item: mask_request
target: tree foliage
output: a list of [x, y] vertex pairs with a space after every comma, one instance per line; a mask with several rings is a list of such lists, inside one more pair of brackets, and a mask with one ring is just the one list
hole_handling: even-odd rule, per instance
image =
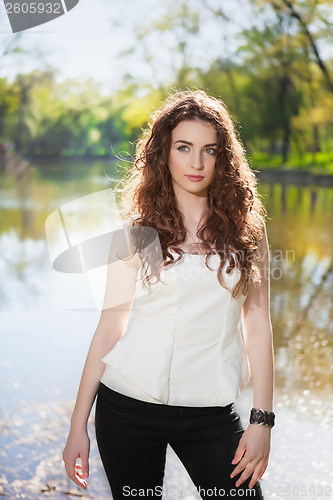
[[[154, 81], [135, 79], [129, 70], [124, 75], [121, 88], [108, 97], [102, 94], [99, 84], [91, 80], [81, 82], [69, 80], [58, 84], [55, 70], [35, 71], [28, 74], [18, 74], [12, 83], [0, 77], [0, 140], [9, 144], [23, 155], [110, 155], [125, 148], [124, 144], [135, 141], [145, 125], [150, 113], [173, 88], [201, 88], [224, 100], [237, 124], [241, 138], [249, 153], [264, 152], [281, 155], [281, 161], [285, 163], [292, 152], [301, 156], [307, 152], [329, 151], [332, 147], [333, 88], [332, 83], [333, 65], [325, 50], [332, 40], [332, 0], [234, 0], [241, 14], [243, 5], [251, 6], [253, 15], [246, 25], [238, 28], [238, 44], [236, 49], [231, 49], [231, 39], [227, 27], [238, 22], [211, 0], [171, 1], [171, 5], [159, 17], [147, 22], [140, 20], [133, 28], [136, 34], [136, 46], [121, 55], [129, 69], [131, 59], [140, 57], [142, 65], [154, 71]], [[216, 45], [214, 51], [203, 43], [211, 32], [212, 44], [224, 39], [225, 44]], [[159, 69], [163, 64], [168, 66], [170, 76], [159, 79]], [[5, 56], [11, 50], [7, 46]]]

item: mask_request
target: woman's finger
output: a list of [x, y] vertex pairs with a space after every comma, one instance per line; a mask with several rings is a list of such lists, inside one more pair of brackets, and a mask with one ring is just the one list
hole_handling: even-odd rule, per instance
[[232, 478], [239, 474], [251, 463], [252, 459], [249, 455], [245, 453], [242, 459], [237, 465], [233, 471], [230, 475], [231, 479]]
[[244, 483], [251, 475], [254, 471], [256, 467], [256, 463], [251, 462], [251, 464], [249, 464], [238, 479], [235, 484], [236, 486], [237, 487]]
[[251, 480], [249, 484], [249, 488], [252, 488], [257, 482], [260, 476], [260, 474], [263, 468], [264, 460], [261, 460], [257, 465], [253, 473]]
[[254, 479], [251, 483], [252, 487], [257, 481], [259, 476], [262, 469], [264, 459], [261, 459], [257, 457], [254, 457], [248, 464], [242, 474], [237, 480], [235, 484], [238, 486], [240, 485], [246, 480], [253, 474]]
[[243, 442], [242, 437], [239, 442], [238, 446], [235, 452], [234, 457], [231, 463], [234, 464], [238, 463], [246, 452], [245, 444], [243, 444]]
[[75, 464], [75, 483], [79, 485], [80, 486], [86, 487], [87, 483], [86, 482], [83, 478], [82, 468], [81, 464], [77, 463], [79, 464]]
[[81, 464], [76, 464], [75, 466], [75, 470], [77, 475], [81, 476], [83, 475], [82, 471], [82, 467]]
[[68, 477], [78, 486], [86, 488], [87, 482], [80, 478], [75, 469], [76, 469], [77, 465], [75, 464], [75, 460], [70, 460], [72, 461], [65, 461], [65, 467]]
[[262, 471], [259, 477], [259, 479], [261, 479], [265, 472], [267, 468], [268, 464], [268, 457], [264, 462]]
[[86, 488], [87, 484], [87, 482], [83, 479], [77, 475], [75, 475], [75, 479], [72, 480], [78, 485], [78, 486]]

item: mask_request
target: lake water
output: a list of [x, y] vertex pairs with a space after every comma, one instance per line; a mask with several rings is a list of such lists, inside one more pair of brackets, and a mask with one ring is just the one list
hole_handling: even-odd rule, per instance
[[[113, 183], [108, 179], [116, 176], [111, 161], [86, 162], [69, 160], [34, 166], [19, 161], [0, 177], [0, 371], [0, 422], [1, 426], [0, 449], [0, 493], [13, 498], [67, 498], [69, 493], [96, 499], [108, 498], [108, 487], [96, 447], [93, 424], [94, 410], [89, 421], [89, 433], [91, 437], [90, 475], [87, 492], [77, 488], [66, 476], [61, 458], [69, 427], [69, 421], [88, 348], [99, 318], [90, 284], [84, 275], [56, 273], [52, 268], [45, 237], [45, 221], [49, 214], [70, 201], [112, 187]], [[268, 212], [267, 229], [271, 255], [271, 315], [273, 327], [276, 374], [275, 408], [277, 425], [272, 431], [272, 448], [269, 466], [261, 482], [265, 498], [320, 498], [333, 496], [332, 453], [333, 395], [333, 234], [332, 230], [333, 188], [262, 183], [259, 189]], [[200, 498], [190, 487], [187, 475], [172, 451], [168, 449], [168, 459], [165, 481], [166, 493], [164, 498]], [[245, 426], [251, 406], [251, 383], [236, 403]]]

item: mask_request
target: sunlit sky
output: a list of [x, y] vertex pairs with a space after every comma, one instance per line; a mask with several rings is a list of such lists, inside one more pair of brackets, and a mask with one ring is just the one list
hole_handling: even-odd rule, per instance
[[[175, 4], [171, 1], [143, 0], [139, 2], [135, 0], [80, 0], [79, 4], [66, 14], [46, 24], [24, 31], [18, 43], [25, 52], [4, 57], [0, 63], [0, 76], [7, 76], [11, 81], [18, 72], [27, 72], [37, 68], [53, 67], [58, 69], [57, 79], [61, 81], [67, 78], [83, 79], [92, 78], [103, 83], [107, 90], [118, 87], [125, 72], [135, 78], [147, 80], [152, 83], [169, 77], [179, 55], [174, 51], [166, 50], [166, 46], [175, 45], [177, 33], [166, 33], [159, 38], [151, 34], [146, 40], [146, 47], [156, 56], [150, 65], [142, 64], [142, 57], [129, 57], [121, 54], [136, 44], [136, 38], [132, 28], [135, 23], [149, 26], [152, 21], [159, 18], [168, 11], [168, 7]], [[200, 4], [200, 17], [204, 25], [203, 31], [192, 42], [194, 58], [190, 62], [203, 66], [222, 53], [225, 58], [234, 56], [239, 41], [235, 36], [245, 24], [250, 16], [246, 9], [235, 8], [235, 3], [230, 0], [224, 2], [223, 7], [230, 17], [237, 18], [237, 23], [224, 23], [220, 25], [212, 21], [209, 12], [203, 8], [201, 0], [193, 0], [188, 3], [193, 6]], [[13, 37], [3, 2], [0, 2], [0, 54]]]
[[[160, 34], [150, 33], [144, 42], [138, 42], [134, 29], [137, 25], [149, 27], [153, 21], [173, 12], [181, 2], [170, 0], [80, 0], [77, 6], [64, 15], [46, 24], [23, 31], [17, 43], [24, 52], [1, 57], [7, 45], [14, 38], [5, 9], [4, 2], [0, 0], [0, 76], [6, 77], [11, 81], [17, 73], [24, 73], [36, 69], [56, 68], [58, 82], [68, 78], [79, 79], [92, 79], [103, 83], [106, 94], [120, 86], [124, 74], [130, 75], [133, 79], [148, 82], [154, 86], [161, 82], [171, 81], [175, 73], [175, 67], [181, 67], [183, 62], [175, 48], [180, 39], [177, 29]], [[221, 9], [229, 17], [230, 22], [216, 22], [202, 0], [189, 0], [186, 4], [190, 9], [199, 11], [202, 30], [189, 41], [190, 51], [187, 62], [193, 66], [207, 67], [212, 60], [218, 57], [225, 60], [237, 58], [237, 47], [243, 42], [239, 36], [242, 29], [250, 26], [255, 22], [247, 0], [210, 0], [208, 5]], [[320, 48], [323, 58], [329, 56], [331, 47], [324, 46]], [[153, 56], [149, 64], [143, 62], [145, 50]], [[134, 56], [123, 54], [133, 46], [138, 47]]]

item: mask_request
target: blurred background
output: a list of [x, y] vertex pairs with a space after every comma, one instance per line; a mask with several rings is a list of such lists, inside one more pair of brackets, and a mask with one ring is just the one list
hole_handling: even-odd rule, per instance
[[[12, 498], [66, 498], [70, 495], [101, 499], [110, 497], [94, 438], [94, 411], [89, 420], [91, 443], [90, 477], [85, 491], [75, 486], [66, 476], [61, 457], [69, 429], [70, 417], [88, 348], [99, 318], [85, 275], [65, 275], [52, 270], [45, 237], [45, 221], [49, 214], [66, 203], [113, 186], [129, 168], [136, 141], [152, 112], [173, 89], [200, 88], [225, 101], [247, 152], [248, 159], [259, 180], [259, 190], [268, 213], [267, 228], [271, 254], [271, 315], [273, 324], [276, 373], [275, 409], [277, 425], [272, 431], [271, 461], [261, 483], [266, 498], [318, 498], [333, 496], [333, 474], [331, 469], [333, 360], [333, 247], [332, 226], [333, 204], [333, 66], [332, 52], [333, 0], [177, 0], [158, 1], [82, 0], [67, 14], [40, 27], [12, 34], [3, 3], [0, 7], [0, 451], [0, 495]], [[199, 498], [178, 459], [169, 449], [164, 498]], [[250, 384], [236, 403], [245, 427], [252, 404]]]

